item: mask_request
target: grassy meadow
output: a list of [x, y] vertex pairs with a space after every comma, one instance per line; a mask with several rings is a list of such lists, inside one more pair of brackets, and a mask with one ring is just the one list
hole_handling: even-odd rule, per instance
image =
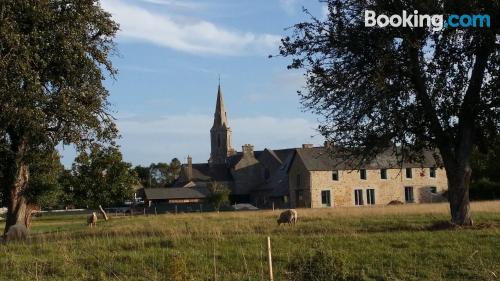
[[472, 203], [475, 226], [470, 228], [450, 229], [445, 223], [449, 217], [447, 204], [432, 204], [379, 207], [321, 209], [298, 209], [299, 219], [296, 227], [282, 226], [278, 227], [276, 221], [279, 211], [264, 211], [174, 214], [128, 217], [113, 217], [107, 222], [99, 220], [96, 228], [87, 228], [84, 215], [46, 216], [35, 218], [29, 242], [0, 245], [0, 280], [268, 280], [266, 236], [271, 236], [275, 280], [286, 280], [287, 264], [299, 255], [309, 255], [318, 250], [329, 253], [342, 260], [347, 271], [361, 276], [366, 280], [500, 280], [500, 201]]

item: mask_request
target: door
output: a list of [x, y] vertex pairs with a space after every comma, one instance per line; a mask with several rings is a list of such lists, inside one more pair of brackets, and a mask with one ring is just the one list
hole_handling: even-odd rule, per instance
[[306, 207], [304, 195], [304, 190], [296, 190], [296, 207], [299, 208], [304, 208]]

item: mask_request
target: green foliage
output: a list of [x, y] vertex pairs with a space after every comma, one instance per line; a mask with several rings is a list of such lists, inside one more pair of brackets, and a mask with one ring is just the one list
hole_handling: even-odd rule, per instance
[[158, 163], [153, 163], [148, 167], [138, 166], [134, 167], [134, 171], [135, 170], [140, 180], [140, 183], [145, 187], [166, 187], [172, 185], [179, 176], [181, 168], [181, 163], [177, 158], [173, 158], [169, 164], [160, 162]]
[[57, 207], [61, 205], [61, 198], [63, 195], [63, 189], [59, 180], [64, 168], [60, 161], [60, 157], [57, 151], [46, 152], [38, 154], [36, 158], [33, 159], [33, 162], [30, 166], [30, 180], [27, 188], [25, 192], [25, 196], [29, 204], [30, 203], [45, 209]]
[[207, 199], [213, 206], [214, 210], [218, 212], [219, 211], [221, 206], [225, 205], [230, 203], [229, 197], [230, 191], [231, 190], [224, 185], [220, 183], [216, 182], [211, 182], [209, 186], [210, 190], [210, 194]]
[[480, 179], [480, 180], [473, 182], [471, 185], [469, 193], [471, 199], [476, 200], [495, 200], [500, 198], [500, 182], [495, 182], [485, 179]]
[[[7, 226], [14, 224], [20, 217], [17, 213], [23, 209], [16, 206], [23, 204], [22, 196], [16, 196], [10, 200], [10, 194], [22, 194], [28, 190], [29, 180], [28, 170], [30, 165], [36, 165], [36, 159], [42, 151], [53, 151], [58, 144], [73, 144], [81, 150], [95, 142], [111, 142], [118, 134], [109, 106], [108, 98], [109, 94], [103, 83], [107, 75], [114, 77], [116, 72], [109, 57], [115, 52], [114, 38], [119, 28], [117, 23], [112, 20], [111, 14], [102, 9], [98, 0], [31, 1], [1, 0], [0, 5], [0, 169], [0, 184], [3, 200], [9, 203], [9, 211], [7, 217]], [[49, 180], [41, 178], [39, 182], [31, 185], [33, 197], [38, 193]], [[31, 198], [32, 201], [45, 200], [41, 198]], [[55, 194], [48, 196], [54, 198]]]
[[96, 0], [40, 1], [21, 1], [8, 0], [2, 2], [0, 16], [0, 108], [0, 140], [15, 146], [17, 141], [24, 140], [32, 150], [41, 146], [51, 149], [59, 143], [83, 145], [96, 140], [109, 140], [115, 137], [117, 131], [112, 118], [108, 112], [107, 92], [102, 83], [106, 71], [112, 75], [116, 73], [109, 58], [114, 49], [113, 39], [118, 29], [118, 25], [112, 21], [110, 13], [104, 12]]
[[344, 266], [344, 262], [327, 251], [316, 249], [313, 255], [308, 255], [302, 252], [298, 253], [292, 261], [288, 264], [287, 281], [351, 281], [362, 280], [349, 275]]
[[73, 189], [73, 198], [78, 205], [94, 208], [99, 205], [106, 206], [114, 206], [123, 204], [123, 202], [132, 198], [133, 192], [133, 185], [138, 183], [137, 173], [131, 168], [131, 164], [123, 161], [121, 152], [115, 147], [104, 147], [97, 145], [93, 145], [90, 150], [81, 152], [76, 158], [72, 168], [72, 176], [71, 185]]
[[500, 138], [497, 138], [492, 144], [490, 150], [485, 152], [480, 146], [473, 153], [472, 157], [473, 177], [475, 180], [486, 179], [495, 182], [500, 182]]

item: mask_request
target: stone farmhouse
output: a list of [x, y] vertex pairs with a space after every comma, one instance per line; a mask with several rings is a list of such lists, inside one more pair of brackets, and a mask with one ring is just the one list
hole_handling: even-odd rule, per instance
[[260, 208], [278, 208], [299, 207], [314, 208], [344, 206], [384, 205], [393, 201], [411, 203], [443, 201], [442, 193], [447, 189], [447, 180], [445, 170], [438, 166], [432, 153], [426, 151], [422, 163], [397, 163], [395, 156], [388, 152], [380, 154], [372, 161], [355, 168], [332, 156], [328, 145], [317, 147], [304, 143], [300, 148], [254, 150], [251, 144], [244, 144], [240, 153], [232, 148], [232, 133], [224, 106], [223, 96], [219, 84], [213, 125], [210, 131], [211, 147], [210, 158], [207, 163], [192, 163], [192, 158], [188, 156], [187, 163], [182, 165], [180, 176], [175, 185], [178, 188], [205, 189], [212, 182], [218, 182], [231, 188], [231, 203], [250, 203]]

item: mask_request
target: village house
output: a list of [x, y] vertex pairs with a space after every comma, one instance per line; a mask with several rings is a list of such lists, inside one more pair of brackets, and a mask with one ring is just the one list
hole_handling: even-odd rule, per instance
[[187, 163], [182, 165], [179, 179], [174, 183], [177, 188], [206, 188], [210, 182], [217, 182], [226, 185], [231, 191], [231, 203], [250, 203], [260, 208], [298, 208], [302, 207], [313, 208], [344, 206], [386, 205], [391, 202], [414, 203], [443, 201], [443, 193], [447, 188], [446, 172], [436, 163], [434, 153], [425, 152], [423, 161], [416, 163], [398, 163], [395, 156], [388, 151], [379, 155], [369, 163], [365, 163], [358, 168], [341, 159], [331, 152], [332, 145], [327, 143], [321, 147], [305, 144], [298, 148], [254, 150], [252, 144], [244, 144], [240, 153], [232, 148], [232, 132], [230, 128], [221, 90], [219, 84], [213, 125], [210, 131], [211, 146], [210, 157], [207, 163], [192, 163], [192, 158], [188, 156]]

